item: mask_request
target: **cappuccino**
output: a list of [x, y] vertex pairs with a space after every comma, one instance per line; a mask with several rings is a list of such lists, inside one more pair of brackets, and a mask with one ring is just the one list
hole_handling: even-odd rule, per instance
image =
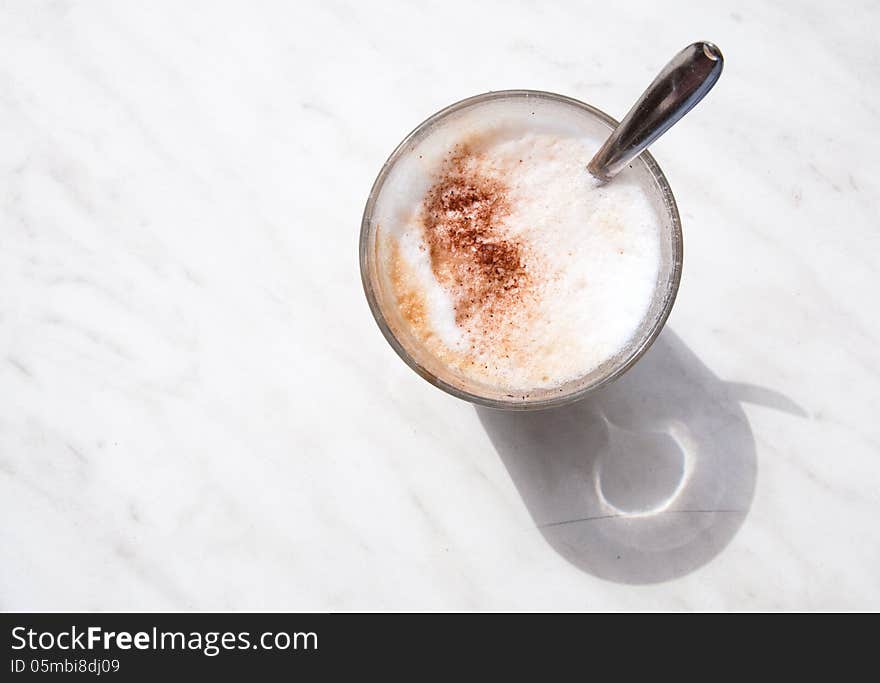
[[662, 212], [650, 192], [650, 175], [640, 168], [627, 169], [607, 185], [599, 184], [585, 167], [609, 131], [572, 104], [550, 100], [524, 98], [481, 103], [446, 118], [404, 152], [384, 183], [374, 210], [377, 259], [397, 312], [392, 323], [396, 335], [410, 340], [436, 359], [452, 376], [517, 395], [559, 387], [584, 376], [628, 350], [642, 327], [655, 296], [661, 262]]

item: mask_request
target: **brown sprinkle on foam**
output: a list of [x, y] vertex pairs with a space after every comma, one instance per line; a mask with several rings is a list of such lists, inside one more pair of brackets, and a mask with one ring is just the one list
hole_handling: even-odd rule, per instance
[[522, 291], [529, 284], [529, 276], [524, 263], [523, 244], [504, 237], [502, 223], [510, 211], [509, 190], [504, 181], [479, 168], [480, 157], [461, 144], [449, 155], [437, 180], [425, 197], [422, 217], [426, 241], [435, 277], [453, 298], [457, 323], [469, 331], [487, 333], [499, 324], [519, 301]]

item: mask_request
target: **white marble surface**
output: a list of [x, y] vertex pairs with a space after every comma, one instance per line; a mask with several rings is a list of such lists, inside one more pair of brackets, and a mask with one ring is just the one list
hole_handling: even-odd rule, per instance
[[[826, 3], [659, 3], [345, 2], [18, 2], [0, 8], [0, 609], [880, 609], [880, 453], [877, 292], [880, 71], [875, 35], [880, 9], [869, 1], [840, 12]], [[720, 83], [703, 104], [653, 148], [677, 195], [685, 226], [685, 271], [678, 302], [658, 345], [624, 380], [594, 399], [560, 413], [512, 416], [479, 411], [430, 387], [402, 364], [380, 336], [362, 296], [356, 250], [360, 216], [371, 181], [398, 140], [427, 115], [453, 101], [486, 90], [533, 87], [577, 96], [619, 117], [669, 56], [688, 43], [703, 38], [718, 42], [728, 62]]]

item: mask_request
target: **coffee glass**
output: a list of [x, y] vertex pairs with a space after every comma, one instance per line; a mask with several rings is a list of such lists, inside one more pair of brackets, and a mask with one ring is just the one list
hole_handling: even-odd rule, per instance
[[665, 324], [674, 303], [681, 276], [683, 249], [680, 218], [670, 186], [656, 161], [647, 151], [631, 162], [646, 179], [645, 185], [660, 220], [661, 228], [660, 262], [652, 300], [647, 313], [627, 345], [616, 355], [584, 375], [552, 389], [537, 389], [524, 393], [511, 394], [508, 390], [461, 376], [434, 356], [408, 330], [401, 318], [379, 251], [379, 227], [375, 218], [375, 208], [389, 175], [414, 147], [450, 118], [468, 109], [490, 102], [501, 102], [526, 99], [532, 102], [544, 100], [576, 109], [598, 129], [608, 134], [618, 125], [616, 120], [592, 106], [568, 97], [543, 91], [510, 90], [486, 93], [462, 100], [438, 112], [423, 122], [401, 142], [386, 161], [372, 187], [363, 215], [359, 246], [362, 283], [372, 313], [383, 335], [402, 360], [426, 380], [450, 394], [475, 404], [494, 408], [516, 410], [543, 409], [569, 404], [617, 378], [632, 366], [649, 348]]

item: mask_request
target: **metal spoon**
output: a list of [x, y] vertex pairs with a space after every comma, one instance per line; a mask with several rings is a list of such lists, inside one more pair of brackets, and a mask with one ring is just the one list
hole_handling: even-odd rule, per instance
[[714, 44], [707, 42], [696, 42], [678, 53], [664, 68], [638, 100], [588, 164], [588, 170], [595, 177], [603, 181], [608, 181], [687, 113], [705, 96], [718, 80], [723, 67], [723, 57], [720, 51]]

